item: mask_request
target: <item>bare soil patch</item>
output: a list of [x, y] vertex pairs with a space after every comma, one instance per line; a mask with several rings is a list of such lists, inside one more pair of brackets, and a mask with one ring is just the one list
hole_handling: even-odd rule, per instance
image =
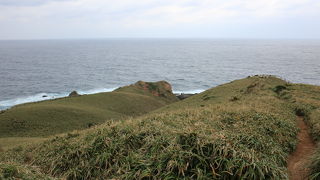
[[297, 116], [297, 124], [300, 129], [300, 131], [298, 135], [298, 141], [299, 141], [295, 151], [290, 155], [288, 159], [288, 163], [289, 179], [292, 180], [303, 180], [307, 179], [308, 174], [309, 170], [308, 171], [307, 164], [308, 160], [315, 150], [316, 146], [308, 132], [308, 127], [301, 116]]

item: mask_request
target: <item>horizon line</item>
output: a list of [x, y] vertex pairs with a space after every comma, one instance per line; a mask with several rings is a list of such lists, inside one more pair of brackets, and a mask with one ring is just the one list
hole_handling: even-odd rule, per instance
[[139, 40], [146, 39], [144, 40], [151, 39], [149, 40], [154, 39], [164, 40], [168, 39], [187, 40], [320, 40], [320, 38], [288, 38], [284, 37], [278, 38], [263, 38], [241, 37], [84, 37], [80, 38], [34, 38], [14, 39], [0, 39], [0, 41], [33, 41], [52, 40], [113, 40], [131, 40], [129, 39], [135, 40]]

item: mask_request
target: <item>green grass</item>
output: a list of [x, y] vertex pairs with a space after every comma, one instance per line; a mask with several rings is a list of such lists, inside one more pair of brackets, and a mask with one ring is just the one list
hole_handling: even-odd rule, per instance
[[10, 137], [6, 138], [0, 138], [0, 152], [10, 149], [11, 149], [18, 146], [23, 146], [27, 145], [41, 142], [45, 140], [47, 138], [33, 137]]
[[[25, 166], [33, 166], [39, 168], [41, 172], [57, 178], [76, 179], [203, 179], [287, 179], [286, 159], [289, 154], [295, 149], [297, 132], [296, 123], [296, 113], [301, 107], [298, 97], [304, 89], [299, 89], [294, 85], [272, 76], [256, 76], [234, 81], [211, 89], [182, 101], [171, 104], [141, 116], [128, 118], [117, 121], [111, 121], [84, 131], [79, 131], [51, 138], [38, 145], [12, 149], [0, 155], [0, 159], [5, 163], [15, 163]], [[143, 89], [152, 89], [155, 87], [142, 84]], [[158, 97], [162, 97], [158, 91], [152, 91]], [[131, 94], [137, 89], [130, 89]], [[126, 91], [127, 86], [121, 90]]]
[[[63, 98], [58, 99], [26, 104], [16, 106], [0, 114], [0, 137], [43, 137], [47, 136], [79, 129], [84, 129], [94, 125], [101, 124], [109, 120], [117, 120], [141, 115], [178, 100], [176, 98], [172, 93], [168, 91], [165, 97], [154, 96], [151, 91], [144, 90], [137, 86], [132, 85], [112, 92]], [[160, 90], [164, 82], [159, 82], [157, 83], [153, 83], [158, 85]]]

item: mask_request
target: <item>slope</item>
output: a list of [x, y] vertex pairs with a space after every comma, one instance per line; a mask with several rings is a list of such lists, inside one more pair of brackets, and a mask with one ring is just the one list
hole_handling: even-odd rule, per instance
[[[90, 95], [85, 95], [74, 97], [70, 97], [38, 102], [19, 105], [5, 111], [2, 111], [0, 115], [0, 137], [30, 137], [47, 136], [79, 129], [84, 129], [94, 125], [100, 124], [109, 120], [117, 120], [133, 116], [141, 115], [173, 102], [177, 101], [171, 90], [171, 86], [168, 84], [166, 97], [153, 95], [151, 91], [143, 89], [140, 87], [135, 85], [131, 85], [121, 91], [117, 90], [113, 92], [102, 93]], [[163, 82], [151, 83], [143, 83], [157, 85], [156, 90], [163, 88], [162, 85], [167, 84]]]
[[58, 178], [77, 179], [97, 179], [101, 178], [128, 179], [236, 179], [244, 178], [251, 179], [287, 179], [287, 157], [296, 148], [298, 128], [296, 126], [296, 115], [301, 109], [294, 96], [295, 90], [294, 85], [272, 76], [255, 76], [239, 80], [216, 87], [182, 101], [174, 103], [139, 117], [107, 123], [84, 131], [71, 133], [53, 138], [38, 145], [8, 151], [0, 156], [3, 163], [15, 163], [40, 168], [42, 173]]

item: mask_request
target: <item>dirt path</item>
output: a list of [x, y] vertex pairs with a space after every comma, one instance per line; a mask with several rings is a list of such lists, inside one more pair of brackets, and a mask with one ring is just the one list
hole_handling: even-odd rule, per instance
[[300, 128], [300, 131], [298, 135], [298, 139], [299, 141], [295, 151], [290, 155], [288, 159], [288, 163], [289, 179], [292, 180], [305, 180], [308, 174], [308, 170], [305, 165], [309, 158], [315, 150], [315, 145], [310, 135], [309, 136], [308, 128], [303, 119], [303, 117], [298, 117], [297, 120], [298, 127]]

